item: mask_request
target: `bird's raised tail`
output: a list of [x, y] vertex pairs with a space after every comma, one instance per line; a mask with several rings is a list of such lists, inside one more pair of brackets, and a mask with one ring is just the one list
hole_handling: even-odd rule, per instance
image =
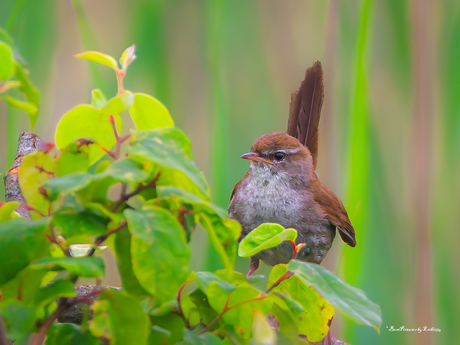
[[305, 146], [309, 149], [313, 159], [313, 164], [316, 169], [318, 153], [318, 139], [320, 115], [324, 97], [323, 74], [321, 63], [317, 61], [306, 71], [305, 78], [302, 82], [300, 88], [291, 95], [291, 99], [287, 133], [296, 138]]

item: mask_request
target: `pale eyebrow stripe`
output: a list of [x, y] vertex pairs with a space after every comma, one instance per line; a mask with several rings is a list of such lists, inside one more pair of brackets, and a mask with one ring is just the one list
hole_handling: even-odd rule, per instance
[[300, 152], [300, 149], [298, 148], [289, 148], [291, 149], [287, 149], [285, 152], [285, 153], [292, 154], [296, 154]]

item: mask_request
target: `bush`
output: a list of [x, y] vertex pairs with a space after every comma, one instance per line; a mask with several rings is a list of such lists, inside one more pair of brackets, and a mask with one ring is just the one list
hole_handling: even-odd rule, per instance
[[[123, 90], [123, 79], [130, 64], [135, 58], [133, 45], [125, 51], [119, 61], [98, 52], [87, 52], [77, 56], [106, 65], [115, 71], [119, 86], [117, 95], [107, 101], [100, 90], [93, 90], [91, 104], [79, 105], [64, 115], [56, 128], [56, 144], [42, 144], [39, 149], [25, 157], [19, 172], [19, 184], [31, 219], [26, 219], [14, 210], [19, 202], [2, 203], [0, 210], [0, 288], [1, 294], [0, 311], [9, 338], [19, 343], [41, 344], [46, 336], [46, 344], [287, 344], [300, 344], [307, 340], [320, 341], [327, 335], [335, 309], [356, 322], [379, 330], [381, 322], [380, 309], [361, 292], [319, 266], [295, 260], [286, 265], [277, 265], [272, 269], [266, 290], [256, 288], [261, 276], [247, 277], [233, 270], [241, 228], [238, 222], [229, 219], [226, 211], [212, 203], [205, 179], [193, 160], [190, 141], [175, 125], [167, 109], [150, 95]], [[191, 250], [189, 242], [198, 223], [204, 228], [225, 269], [214, 272], [191, 272], [189, 266]], [[286, 240], [295, 240], [296, 231], [272, 224], [264, 224], [240, 245], [240, 255], [248, 256]], [[19, 71], [21, 67], [7, 50], [12, 42], [2, 42], [0, 48], [9, 53], [0, 55], [0, 65], [10, 62], [12, 73], [0, 70], [4, 93], [10, 86], [22, 88], [26, 96], [25, 103], [38, 104], [29, 100], [27, 82]], [[102, 287], [97, 283], [104, 275], [104, 262], [96, 253], [103, 242], [114, 253], [122, 285], [121, 289]], [[82, 309], [81, 325], [55, 322], [78, 304], [91, 305]], [[75, 285], [80, 277], [96, 278], [96, 286], [87, 288], [86, 293], [76, 293], [83, 287]], [[120, 135], [129, 118], [135, 126], [127, 135]]]

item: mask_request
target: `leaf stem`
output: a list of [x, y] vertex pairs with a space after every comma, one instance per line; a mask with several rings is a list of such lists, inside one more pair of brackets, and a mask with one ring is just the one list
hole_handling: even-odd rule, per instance
[[119, 140], [119, 135], [116, 127], [115, 120], [113, 115], [109, 115], [108, 118], [109, 122], [113, 125], [112, 126], [113, 129], [114, 135], [117, 141]]
[[0, 345], [6, 345], [10, 344], [10, 342], [7, 337], [5, 326], [2, 318], [0, 314]]
[[207, 332], [214, 327], [216, 323], [220, 321], [220, 320], [226, 312], [241, 305], [251, 302], [258, 301], [271, 297], [267, 295], [261, 294], [253, 298], [243, 301], [237, 303], [231, 306], [228, 306], [230, 295], [228, 296], [222, 312], [212, 321], [199, 333], [200, 335]]
[[98, 289], [85, 296], [79, 296], [72, 298], [64, 298], [63, 302], [44, 322], [40, 327], [38, 332], [34, 336], [33, 341], [32, 339], [31, 345], [42, 345], [44, 339], [47, 331], [50, 326], [63, 312], [74, 305], [81, 303], [88, 303], [92, 301], [89, 297], [95, 296], [103, 292], [99, 289]]
[[116, 233], [122, 229], [126, 226], [127, 226], [127, 221], [122, 221], [118, 227], [114, 229], [109, 230], [108, 232], [96, 238], [96, 239], [92, 248], [87, 252], [86, 256], [88, 257], [92, 256], [95, 252], [97, 247], [101, 245], [110, 235]]
[[124, 70], [117, 70], [116, 72], [118, 87], [118, 91], [117, 96], [121, 95], [125, 92], [123, 84], [123, 80], [126, 74], [126, 71]]
[[181, 305], [181, 294], [183, 290], [191, 281], [186, 281], [179, 289], [177, 294], [176, 296], [176, 300], [178, 304], [177, 310], [177, 314], [179, 315], [184, 322], [187, 328], [190, 329], [190, 324], [188, 319], [187, 319], [183, 313], [183, 311]]
[[50, 229], [51, 233], [55, 240], [54, 243], [55, 243], [59, 246], [66, 256], [71, 256], [69, 249], [63, 246], [60, 242], [56, 235], [54, 231], [53, 225], [51, 223], [50, 225]]
[[266, 293], [268, 293], [273, 289], [278, 286], [281, 282], [288, 279], [294, 275], [294, 272], [288, 271], [282, 275], [269, 289], [267, 289]]
[[70, 307], [71, 306], [66, 303], [62, 305], [51, 314], [40, 327], [38, 332], [35, 335], [32, 340], [31, 345], [41, 345], [43, 342], [45, 336], [48, 329], [54, 321], [58, 318], [60, 314]]
[[122, 189], [122, 193], [120, 198], [112, 208], [111, 210], [112, 212], [116, 212], [119, 207], [125, 202], [129, 200], [132, 197], [138, 194], [144, 190], [149, 188], [153, 188], [155, 187], [159, 177], [160, 173], [158, 173], [152, 181], [146, 184], [139, 184], [139, 185], [135, 190], [131, 192], [126, 194], [126, 188]]
[[26, 205], [28, 211], [36, 212], [38, 214], [42, 217], [47, 217], [49, 216], [43, 213], [37, 209], [29, 205]]
[[287, 240], [290, 241], [293, 247], [293, 258], [291, 259], [295, 260], [297, 257], [297, 250], [295, 241], [291, 240]]
[[116, 127], [116, 124], [115, 119], [113, 115], [109, 115], [108, 117], [108, 121], [112, 124], [113, 132], [116, 139], [115, 151], [113, 152], [104, 147], [100, 145], [97, 146], [99, 147], [111, 157], [116, 160], [119, 159], [120, 154], [120, 150], [121, 144], [130, 138], [131, 134], [129, 134], [123, 137], [120, 137]]

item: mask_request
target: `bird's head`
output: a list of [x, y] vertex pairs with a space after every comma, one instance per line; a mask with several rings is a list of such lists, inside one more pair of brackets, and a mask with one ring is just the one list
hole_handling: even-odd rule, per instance
[[260, 170], [269, 170], [273, 174], [278, 174], [287, 177], [292, 177], [300, 175], [304, 178], [310, 179], [314, 169], [311, 155], [307, 147], [303, 146], [297, 139], [285, 133], [272, 133], [259, 137], [254, 143], [250, 152], [241, 156], [241, 158], [251, 160], [251, 169]]

